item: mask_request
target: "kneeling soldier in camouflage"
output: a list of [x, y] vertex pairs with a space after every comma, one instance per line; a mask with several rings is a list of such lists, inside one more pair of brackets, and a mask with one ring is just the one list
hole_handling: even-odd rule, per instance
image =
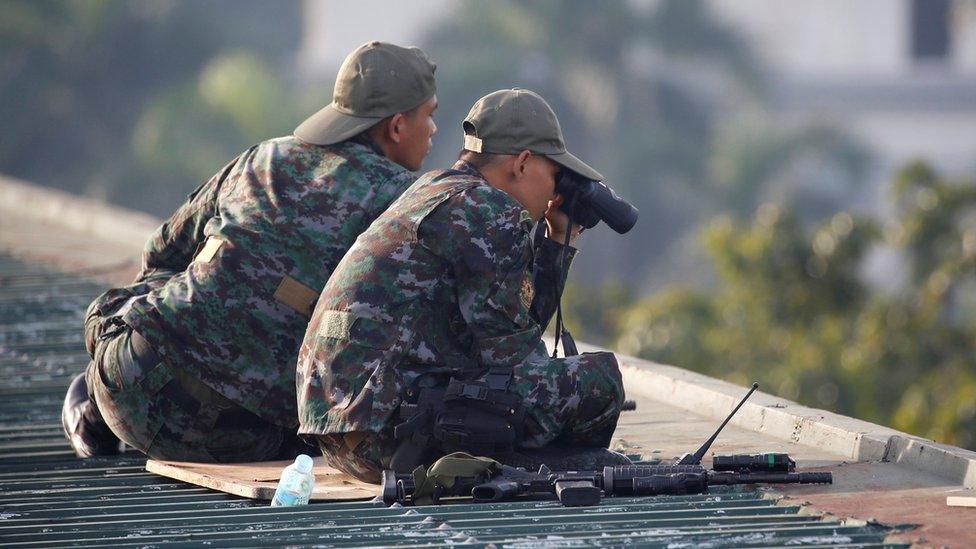
[[[567, 271], [556, 267], [568, 231], [573, 237], [578, 230], [558, 208], [560, 198], [553, 193], [558, 171], [568, 169], [594, 180], [603, 180], [597, 172], [567, 152], [559, 125], [549, 105], [533, 91], [515, 89], [496, 91], [475, 103], [464, 123], [464, 150], [452, 170], [429, 172], [418, 180], [365, 231], [338, 265], [319, 298], [300, 352], [297, 375], [300, 434], [314, 436], [330, 464], [359, 478], [377, 483], [384, 468], [405, 472], [451, 451], [462, 450], [487, 456], [554, 445], [606, 447], [615, 428], [624, 394], [616, 359], [611, 353], [591, 353], [559, 359], [549, 357], [540, 336], [555, 308]], [[533, 225], [544, 217], [547, 234], [533, 233]]]
[[211, 462], [239, 462], [291, 457], [309, 449], [296, 435], [294, 364], [313, 304], [335, 266], [360, 233], [415, 179], [408, 170], [419, 170], [436, 128], [430, 116], [436, 106], [433, 64], [421, 50], [372, 41], [352, 52], [339, 70], [332, 103], [301, 124], [291, 136], [266, 141], [247, 150], [197, 190], [153, 236], [146, 246], [142, 271], [134, 284], [105, 293], [90, 306], [86, 322], [86, 344], [93, 359], [84, 378], [76, 379], [69, 390], [62, 415], [65, 431], [81, 457], [118, 452], [119, 439], [156, 459]]

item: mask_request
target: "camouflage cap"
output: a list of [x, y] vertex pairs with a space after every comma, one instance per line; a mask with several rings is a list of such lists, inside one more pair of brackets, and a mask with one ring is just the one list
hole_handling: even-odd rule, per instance
[[517, 154], [524, 150], [546, 156], [561, 165], [589, 179], [601, 181], [604, 176], [567, 151], [559, 123], [550, 106], [539, 94], [529, 90], [514, 88], [493, 92], [479, 99], [470, 110], [462, 125], [465, 134], [464, 149], [468, 151], [498, 154]]
[[334, 89], [332, 103], [311, 116], [295, 129], [294, 135], [305, 142], [320, 145], [333, 144], [355, 136], [385, 118], [400, 112], [406, 112], [420, 105], [432, 97], [435, 92], [434, 72], [437, 66], [417, 47], [407, 48], [384, 42], [372, 41], [361, 46], [348, 55], [339, 70]]

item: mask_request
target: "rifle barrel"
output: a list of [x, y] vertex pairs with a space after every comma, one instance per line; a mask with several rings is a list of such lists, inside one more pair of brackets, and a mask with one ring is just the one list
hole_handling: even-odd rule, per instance
[[832, 472], [811, 472], [789, 473], [771, 472], [749, 473], [717, 472], [709, 474], [709, 484], [722, 485], [749, 484], [832, 484]]

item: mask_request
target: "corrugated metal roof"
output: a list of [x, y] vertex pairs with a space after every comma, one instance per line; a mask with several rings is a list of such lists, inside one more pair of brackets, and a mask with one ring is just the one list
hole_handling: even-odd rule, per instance
[[306, 545], [343, 547], [384, 546], [485, 546], [512, 547], [554, 546], [771, 547], [779, 546], [884, 547], [888, 528], [870, 524], [852, 525], [801, 512], [799, 506], [781, 505], [757, 491], [736, 491], [697, 496], [642, 498], [609, 498], [596, 508], [565, 508], [549, 500], [484, 505], [460, 504], [407, 508], [372, 502], [321, 503], [297, 508], [276, 508], [147, 473], [141, 455], [130, 453], [119, 457], [84, 460], [74, 458], [61, 432], [59, 413], [63, 392], [73, 374], [82, 370], [87, 362], [81, 337], [82, 315], [101, 287], [78, 276], [49, 271], [0, 254], [0, 545], [12, 547], [205, 545], [211, 547]]

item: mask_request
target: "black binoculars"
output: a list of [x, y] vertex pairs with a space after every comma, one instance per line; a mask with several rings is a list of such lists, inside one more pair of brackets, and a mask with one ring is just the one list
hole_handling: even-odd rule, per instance
[[621, 234], [628, 232], [636, 223], [639, 213], [636, 207], [620, 197], [604, 183], [587, 179], [565, 168], [558, 176], [555, 189], [564, 199], [560, 207], [570, 218], [573, 222], [587, 229], [592, 228], [602, 220], [612, 229]]

